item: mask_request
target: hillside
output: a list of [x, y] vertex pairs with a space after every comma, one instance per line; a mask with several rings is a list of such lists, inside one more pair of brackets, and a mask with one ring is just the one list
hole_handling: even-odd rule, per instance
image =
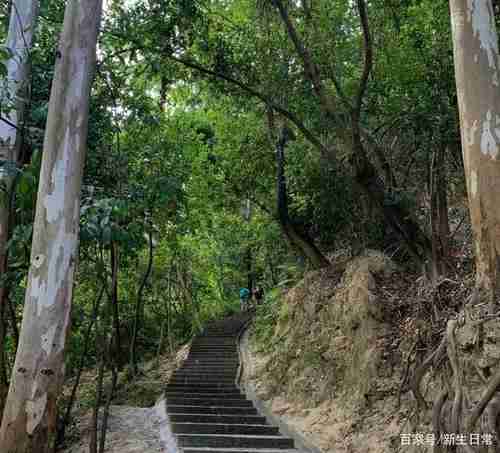
[[[456, 280], [443, 281], [435, 290], [416, 276], [402, 270], [390, 259], [378, 252], [371, 253], [345, 262], [345, 267], [332, 267], [323, 271], [308, 273], [299, 284], [278, 294], [258, 309], [247, 347], [246, 380], [274, 414], [281, 417], [310, 443], [324, 452], [432, 452], [434, 438], [433, 407], [441, 392], [441, 381], [448, 378], [444, 359], [430, 370], [422, 371], [422, 363], [440, 344], [444, 327], [443, 312], [451, 319], [455, 318], [456, 300], [467, 300], [473, 286], [472, 275], [456, 274]], [[473, 327], [466, 324], [457, 331], [457, 347], [461, 360], [469, 364], [473, 359], [467, 336]], [[472, 400], [477, 402], [481, 395], [481, 387], [476, 374], [469, 369], [464, 374], [464, 384]], [[427, 408], [419, 407], [413, 393], [417, 376]], [[489, 360], [497, 362], [496, 353], [490, 351]], [[498, 330], [498, 319], [490, 323]], [[450, 417], [443, 410], [443, 418]]]

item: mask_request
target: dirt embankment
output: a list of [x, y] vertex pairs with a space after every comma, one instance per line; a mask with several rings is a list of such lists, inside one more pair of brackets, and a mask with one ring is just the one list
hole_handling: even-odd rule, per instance
[[[440, 344], [448, 320], [456, 318], [460, 303], [467, 299], [473, 282], [470, 275], [446, 279], [432, 288], [419, 276], [406, 273], [397, 268], [390, 259], [380, 253], [371, 252], [364, 256], [324, 270], [307, 274], [301, 282], [281, 296], [272, 309], [265, 307], [260, 309], [251, 332], [245, 378], [275, 415], [279, 415], [310, 442], [324, 452], [346, 453], [433, 452], [432, 406], [443, 388], [443, 379], [448, 369], [444, 360], [427, 369], [419, 387], [427, 405], [423, 407], [418, 405], [411, 391], [411, 382], [415, 372], [428, 356]], [[467, 343], [463, 338], [466, 328], [456, 333], [458, 350], [465, 354]]]

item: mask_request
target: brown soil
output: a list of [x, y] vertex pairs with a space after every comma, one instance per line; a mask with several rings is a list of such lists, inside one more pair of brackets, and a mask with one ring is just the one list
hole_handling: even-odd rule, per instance
[[402, 445], [402, 436], [411, 433], [425, 436], [432, 433], [430, 408], [441, 384], [433, 373], [428, 373], [420, 386], [429, 406], [428, 410], [418, 409], [407, 382], [412, 370], [439, 344], [446, 321], [452, 317], [467, 298], [473, 285], [471, 274], [464, 274], [465, 266], [456, 266], [456, 275], [432, 287], [423, 279], [402, 270], [381, 253], [371, 252], [365, 256], [321, 272], [309, 273], [298, 285], [282, 294], [278, 315], [271, 333], [263, 334], [257, 318], [250, 343], [249, 360], [254, 364], [246, 370], [246, 378], [275, 415], [279, 415], [321, 451], [341, 453], [432, 452], [432, 445]]

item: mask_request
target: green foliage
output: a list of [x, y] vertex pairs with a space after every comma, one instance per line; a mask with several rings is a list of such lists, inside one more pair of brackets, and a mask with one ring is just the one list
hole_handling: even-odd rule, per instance
[[275, 329], [280, 314], [281, 306], [281, 290], [278, 288], [274, 288], [266, 293], [263, 303], [256, 308], [256, 314], [254, 324], [254, 338], [260, 348], [264, 351], [268, 351], [275, 347], [277, 341], [275, 337]]
[[[118, 248], [118, 305], [123, 334], [123, 354], [128, 350], [138, 291], [148, 266], [150, 234], [153, 239], [153, 267], [145, 288], [138, 349], [142, 357], [155, 355], [163, 325], [164, 346], [189, 340], [207, 321], [239, 310], [238, 289], [251, 281], [266, 288], [265, 302], [258, 307], [255, 327], [259, 343], [265, 347], [278, 343], [273, 331], [281, 311], [279, 295], [282, 288], [298, 281], [307, 268], [304, 257], [296, 256], [278, 224], [276, 210], [276, 134], [281, 124], [293, 128], [297, 138], [287, 148], [286, 172], [290, 216], [297, 228], [307, 233], [323, 251], [392, 245], [394, 237], [386, 228], [383, 217], [369, 206], [353, 179], [352, 149], [338, 137], [340, 126], [350, 138], [349, 117], [363, 67], [362, 36], [354, 2], [313, 1], [310, 15], [300, 2], [285, 2], [304, 45], [308, 48], [339, 116], [335, 119], [324, 114], [314, 88], [272, 2], [183, 0], [122, 2], [113, 0], [107, 5], [90, 108], [88, 147], [81, 203], [80, 252], [72, 316], [73, 332], [68, 344], [67, 368], [74, 370], [82, 352], [85, 330], [101, 285], [111, 286], [110, 245]], [[380, 158], [370, 148], [368, 155], [387, 187], [385, 205], [404, 207], [426, 226], [428, 212], [416, 210], [418, 195], [427, 190], [432, 152], [443, 144], [449, 147], [447, 170], [457, 194], [463, 186], [447, 2], [417, 1], [391, 2], [376, 0], [367, 3], [374, 48], [374, 67], [362, 105], [361, 126], [380, 147], [396, 181], [389, 181]], [[17, 178], [14, 201], [15, 222], [8, 245], [10, 267], [1, 284], [11, 284], [11, 298], [15, 314], [20, 320], [27, 272], [43, 139], [58, 38], [65, 1], [41, 1], [42, 18], [31, 55], [33, 70], [22, 163], [13, 167], [1, 166]], [[95, 333], [93, 329], [86, 366], [96, 364]], [[325, 146], [328, 152], [320, 151], [290, 118]], [[0, 79], [10, 51], [0, 46]], [[242, 207], [250, 200], [251, 212], [245, 217]], [[11, 331], [7, 343], [11, 356], [14, 349]], [[1, 105], [2, 115], [11, 107]]]

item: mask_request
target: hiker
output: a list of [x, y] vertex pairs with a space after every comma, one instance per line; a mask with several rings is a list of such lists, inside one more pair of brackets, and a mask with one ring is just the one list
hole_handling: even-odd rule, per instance
[[263, 300], [263, 296], [264, 296], [263, 290], [261, 286], [257, 286], [254, 290], [253, 294], [255, 301], [255, 303], [257, 306], [261, 304]]
[[247, 311], [248, 309], [248, 302], [250, 298], [250, 291], [246, 288], [241, 288], [240, 291], [240, 303], [241, 311]]

